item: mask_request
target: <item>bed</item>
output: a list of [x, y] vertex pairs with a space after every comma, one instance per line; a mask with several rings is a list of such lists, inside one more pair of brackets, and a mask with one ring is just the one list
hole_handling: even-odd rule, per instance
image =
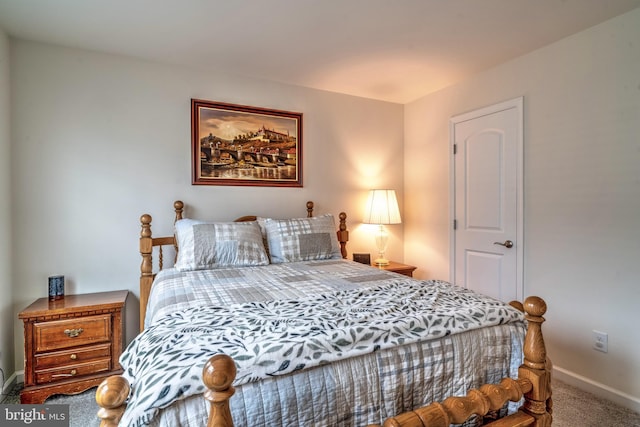
[[[262, 425], [317, 426], [417, 426], [486, 425], [493, 418], [498, 426], [551, 426], [550, 368], [541, 331], [546, 305], [539, 297], [530, 297], [523, 303], [506, 304], [438, 280], [418, 280], [347, 260], [346, 213], [340, 213], [337, 226], [331, 214], [313, 216], [314, 203], [307, 202], [307, 216], [281, 219], [246, 216], [232, 222], [201, 221], [183, 217], [184, 203], [175, 201], [175, 236], [152, 237], [150, 214], [141, 216], [140, 332], [120, 358], [125, 373], [106, 379], [95, 393], [103, 426], [201, 426]], [[176, 255], [171, 267], [166, 268], [163, 247], [172, 248]]]

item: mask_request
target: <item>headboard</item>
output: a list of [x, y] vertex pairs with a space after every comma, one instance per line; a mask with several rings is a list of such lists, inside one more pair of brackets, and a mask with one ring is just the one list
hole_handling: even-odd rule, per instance
[[[140, 330], [144, 330], [144, 322], [148, 300], [156, 273], [153, 266], [153, 251], [156, 246], [158, 249], [158, 271], [163, 269], [164, 265], [164, 254], [163, 247], [172, 247], [177, 255], [179, 249], [174, 235], [169, 236], [157, 237], [152, 236], [151, 226], [152, 218], [150, 214], [143, 214], [140, 218], [141, 226], [140, 239], [139, 243], [140, 253], [142, 257], [140, 281]], [[341, 254], [343, 258], [347, 257], [346, 245], [348, 241], [349, 235], [346, 225], [346, 214], [342, 211], [339, 215], [339, 224], [337, 232], [337, 236], [340, 247]], [[175, 201], [173, 205], [175, 213], [174, 223], [179, 220], [183, 219], [184, 205], [183, 201]], [[314, 203], [311, 201], [306, 202], [307, 217], [313, 217]], [[252, 214], [235, 219], [239, 222], [246, 221], [254, 221], [258, 218]]]

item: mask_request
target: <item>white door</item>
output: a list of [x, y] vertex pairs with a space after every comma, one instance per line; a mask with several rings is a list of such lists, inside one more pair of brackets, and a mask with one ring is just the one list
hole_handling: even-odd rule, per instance
[[523, 276], [522, 272], [523, 250], [522, 204], [523, 178], [523, 98], [512, 100], [454, 117], [450, 121], [452, 148], [452, 183], [453, 199], [452, 264], [451, 269], [452, 281], [456, 284], [505, 301], [523, 300]]

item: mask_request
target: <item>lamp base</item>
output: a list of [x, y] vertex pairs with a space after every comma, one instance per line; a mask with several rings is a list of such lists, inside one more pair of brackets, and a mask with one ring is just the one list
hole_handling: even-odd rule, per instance
[[385, 266], [389, 264], [389, 260], [385, 259], [385, 254], [387, 246], [388, 238], [388, 234], [383, 224], [379, 224], [378, 231], [375, 239], [378, 250], [378, 258], [374, 260], [373, 264], [379, 266]]

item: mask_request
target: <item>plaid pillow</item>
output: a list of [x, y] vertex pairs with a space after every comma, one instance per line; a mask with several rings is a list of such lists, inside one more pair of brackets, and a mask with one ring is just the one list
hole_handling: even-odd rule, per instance
[[272, 263], [277, 263], [329, 259], [338, 259], [342, 258], [337, 236], [333, 215], [328, 214], [317, 217], [289, 219], [284, 220], [264, 219], [264, 227], [266, 231], [270, 258]]
[[175, 268], [181, 271], [199, 270], [233, 266], [267, 265], [269, 261], [264, 245], [260, 228], [256, 222], [243, 222], [215, 223], [186, 219], [176, 221], [175, 228], [179, 251]]

